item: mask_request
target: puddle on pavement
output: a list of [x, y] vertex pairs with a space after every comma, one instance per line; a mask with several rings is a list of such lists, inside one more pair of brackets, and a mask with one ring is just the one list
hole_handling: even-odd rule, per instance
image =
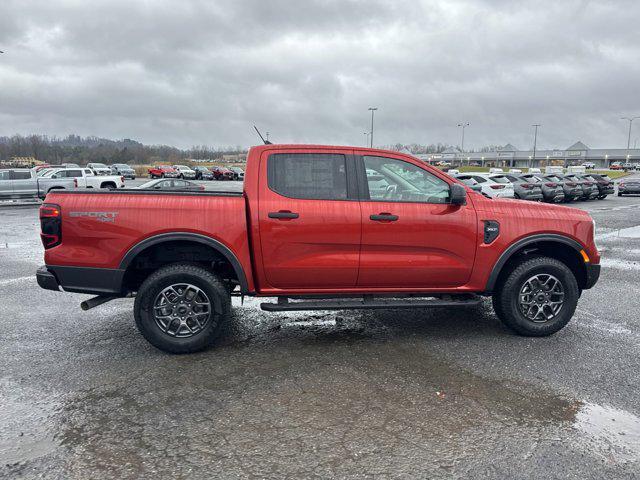
[[597, 447], [604, 448], [603, 453], [612, 453], [619, 461], [634, 462], [640, 461], [640, 418], [628, 412], [618, 409], [590, 403], [583, 403], [575, 415], [574, 428], [585, 434], [587, 438], [595, 441]]
[[625, 239], [634, 238], [640, 238], [640, 225], [638, 226], [630, 227], [612, 231], [607, 233], [596, 235], [596, 240], [601, 240], [611, 238], [627, 238]]

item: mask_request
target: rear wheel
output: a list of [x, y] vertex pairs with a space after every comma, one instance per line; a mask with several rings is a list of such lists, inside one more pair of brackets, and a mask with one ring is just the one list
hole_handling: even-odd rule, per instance
[[221, 325], [230, 315], [230, 295], [224, 284], [214, 273], [200, 266], [189, 264], [172, 264], [157, 270], [144, 281], [137, 294], [134, 306], [135, 321], [139, 330], [146, 340], [159, 349], [172, 353], [192, 353], [208, 347], [219, 334]]
[[621, 197], [623, 194], [619, 192], [617, 194], [618, 197]]
[[524, 260], [515, 266], [498, 286], [493, 296], [494, 310], [501, 321], [510, 329], [521, 335], [528, 336], [548, 336], [560, 330], [569, 322], [575, 311], [580, 292], [574, 273], [563, 263], [550, 257], [535, 257]]

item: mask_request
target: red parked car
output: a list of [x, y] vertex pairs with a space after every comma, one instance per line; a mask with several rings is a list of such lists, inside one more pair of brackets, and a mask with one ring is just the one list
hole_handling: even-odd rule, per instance
[[352, 147], [265, 145], [250, 149], [243, 192], [166, 192], [149, 190], [65, 191], [49, 193], [40, 213], [46, 265], [37, 270], [37, 281], [42, 288], [98, 295], [82, 304], [85, 310], [115, 298], [135, 294], [134, 315], [139, 330], [154, 346], [169, 352], [194, 352], [210, 345], [230, 316], [231, 294], [278, 297], [278, 301], [260, 304], [265, 311], [449, 307], [480, 304], [483, 296], [491, 296], [496, 314], [510, 329], [522, 335], [543, 336], [557, 332], [571, 320], [582, 290], [592, 288], [600, 275], [600, 257], [594, 241], [594, 223], [586, 211], [566, 207], [482, 196], [446, 174], [409, 155], [390, 151]]
[[149, 178], [177, 178], [181, 175], [176, 169], [170, 166], [164, 165], [161, 165], [152, 167], [148, 170]]
[[211, 167], [215, 180], [232, 180], [236, 177], [233, 171], [225, 167], [217, 166], [213, 166], [215, 167]]

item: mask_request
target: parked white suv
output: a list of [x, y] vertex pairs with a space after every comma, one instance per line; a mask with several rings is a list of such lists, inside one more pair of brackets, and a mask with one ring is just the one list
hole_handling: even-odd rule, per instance
[[496, 174], [480, 172], [468, 172], [462, 175], [471, 177], [479, 183], [481, 187], [481, 193], [490, 198], [514, 198], [514, 188], [512, 183], [505, 179], [504, 174]]
[[173, 168], [178, 171], [179, 176], [180, 178], [189, 179], [195, 179], [196, 177], [196, 172], [189, 167], [184, 165], [173, 165]]

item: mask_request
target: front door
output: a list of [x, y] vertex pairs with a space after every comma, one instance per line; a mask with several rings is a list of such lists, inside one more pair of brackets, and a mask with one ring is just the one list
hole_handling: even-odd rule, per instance
[[380, 287], [392, 289], [448, 288], [464, 285], [470, 277], [474, 261], [477, 241], [477, 226], [476, 213], [471, 205], [456, 206], [449, 203], [450, 186], [448, 182], [419, 165], [399, 156], [357, 156], [357, 165], [362, 193], [362, 243], [359, 275], [357, 285], [361, 287]]
[[259, 208], [259, 228], [263, 271], [266, 282], [265, 288], [284, 289], [288, 288], [313, 289], [355, 287], [357, 279], [361, 233], [361, 214], [355, 185], [355, 163], [350, 151], [311, 149], [304, 153], [283, 150], [263, 152], [260, 165]]

